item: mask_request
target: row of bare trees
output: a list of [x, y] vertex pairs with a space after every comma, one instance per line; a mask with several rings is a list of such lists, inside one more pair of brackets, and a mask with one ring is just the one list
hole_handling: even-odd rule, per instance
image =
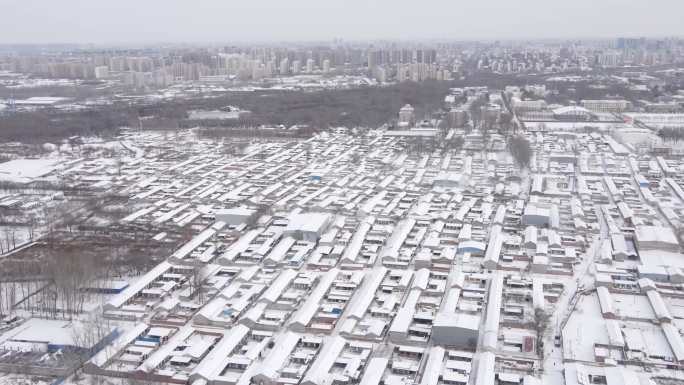
[[23, 309], [35, 315], [46, 318], [70, 319], [85, 310], [85, 305], [93, 296], [87, 289], [97, 287], [107, 282], [105, 275], [105, 268], [107, 264], [97, 260], [88, 254], [84, 254], [74, 251], [66, 253], [59, 253], [58, 257], [44, 259], [40, 262], [18, 262], [13, 264], [11, 277], [3, 277], [3, 282], [0, 282], [0, 314], [10, 314], [17, 309]]
[[664, 141], [674, 142], [676, 143], [680, 141], [680, 140], [684, 140], [684, 128], [672, 128], [666, 127], [658, 130], [658, 136]]
[[[0, 234], [0, 254], [3, 254], [12, 250], [17, 247], [17, 239], [18, 241], [17, 229], [11, 228], [4, 228]], [[20, 238], [18, 242], [21, 242]]]
[[92, 289], [102, 288], [124, 275], [139, 274], [147, 271], [155, 262], [155, 254], [167, 255], [172, 245], [159, 245], [133, 239], [131, 234], [126, 233], [106, 234], [86, 234], [82, 231], [72, 233], [60, 230], [48, 232], [43, 241], [0, 260], [0, 315], [10, 314], [17, 309], [23, 309], [41, 317], [69, 319], [86, 310], [86, 304], [100, 297], [92, 294]]

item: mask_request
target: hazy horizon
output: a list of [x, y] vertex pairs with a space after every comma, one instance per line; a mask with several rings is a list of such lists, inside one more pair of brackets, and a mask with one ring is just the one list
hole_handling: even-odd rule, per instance
[[524, 0], [522, 4], [499, 0], [491, 0], [485, 3], [426, 0], [419, 3], [397, 0], [329, 2], [302, 0], [288, 2], [270, 0], [234, 5], [216, 0], [207, 0], [190, 3], [177, 0], [167, 0], [98, 2], [17, 0], [0, 0], [3, 12], [0, 16], [0, 44], [113, 44], [260, 42], [306, 42], [327, 41], [338, 38], [350, 41], [373, 40], [460, 40], [603, 39], [621, 36], [666, 37], [684, 35], [684, 26], [679, 19], [684, 12], [684, 1], [662, 0], [626, 4], [624, 0], [550, 2], [541, 0]]

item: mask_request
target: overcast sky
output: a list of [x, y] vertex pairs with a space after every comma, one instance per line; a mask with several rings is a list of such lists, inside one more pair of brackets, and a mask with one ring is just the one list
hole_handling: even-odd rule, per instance
[[164, 0], [0, 0], [0, 43], [139, 43], [162, 42], [223, 42], [240, 41], [327, 40], [337, 37], [348, 40], [365, 39], [497, 39], [636, 36], [684, 36], [684, 0]]

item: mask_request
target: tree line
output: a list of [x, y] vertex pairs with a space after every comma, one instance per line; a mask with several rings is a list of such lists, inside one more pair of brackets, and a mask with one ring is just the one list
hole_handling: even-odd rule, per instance
[[116, 136], [120, 127], [177, 128], [194, 123], [186, 121], [189, 111], [199, 109], [213, 110], [233, 105], [252, 112], [242, 120], [214, 122], [212, 125], [234, 127], [254, 127], [262, 125], [307, 125], [318, 131], [340, 126], [353, 127], [377, 127], [392, 119], [404, 104], [414, 105], [417, 115], [427, 114], [442, 107], [444, 96], [453, 85], [449, 82], [426, 81], [421, 83], [407, 82], [385, 87], [367, 87], [337, 90], [307, 91], [264, 91], [229, 93], [218, 96], [168, 100], [149, 104], [131, 104], [120, 102], [109, 105], [74, 111], [50, 109], [14, 113], [0, 117], [0, 130], [2, 141], [9, 142], [37, 143], [60, 141], [71, 136], [98, 136], [105, 137]]
[[676, 143], [683, 139], [684, 139], [684, 128], [672, 128], [666, 127], [659, 130], [657, 135], [664, 141], [669, 142], [674, 142]]

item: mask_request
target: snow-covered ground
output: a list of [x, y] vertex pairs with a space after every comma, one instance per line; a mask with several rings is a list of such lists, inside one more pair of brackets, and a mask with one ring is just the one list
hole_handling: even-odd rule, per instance
[[53, 383], [56, 379], [50, 379], [45, 377], [39, 376], [29, 376], [13, 374], [5, 373], [0, 373], [0, 385], [49, 385]]

